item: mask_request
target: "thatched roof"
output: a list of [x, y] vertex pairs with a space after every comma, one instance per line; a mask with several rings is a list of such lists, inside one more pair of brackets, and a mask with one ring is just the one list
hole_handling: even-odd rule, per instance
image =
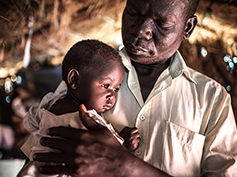
[[[51, 55], [63, 55], [70, 45], [71, 44], [65, 44], [72, 38], [80, 39], [88, 37], [101, 38], [106, 38], [106, 35], [116, 32], [120, 30], [121, 13], [125, 4], [125, 0], [38, 0], [24, 0], [26, 1], [16, 0], [9, 1], [5, 0], [0, 0], [0, 22], [1, 26], [0, 31], [0, 62], [15, 61], [21, 61], [23, 57], [26, 43], [29, 32], [29, 24], [30, 19], [34, 21], [33, 28], [33, 36], [31, 50], [31, 54], [32, 60], [44, 60], [53, 56]], [[193, 42], [199, 42], [209, 44], [210, 42], [219, 40], [223, 42], [224, 51], [232, 55], [236, 55], [237, 28], [237, 14], [236, 10], [237, 2], [234, 0], [201, 0], [197, 13], [199, 17], [199, 28], [196, 29], [196, 35], [193, 35], [190, 41]], [[108, 23], [112, 26], [106, 26], [109, 28], [104, 28], [99, 25]], [[94, 34], [88, 34], [89, 33], [96, 33]]]
[[[88, 33], [99, 33], [100, 28], [108, 22], [113, 28], [110, 27], [101, 32], [105, 33], [93, 37], [100, 38], [106, 38], [106, 35], [113, 33], [116, 31], [120, 30], [120, 17], [117, 13], [122, 11], [123, 7], [121, 7], [124, 1], [116, 0], [105, 0], [101, 1], [97, 0], [65, 0], [61, 1], [57, 0], [32, 0], [22, 1], [18, 0], [10, 1], [2, 0], [0, 3], [0, 22], [1, 26], [0, 31], [0, 61], [2, 65], [12, 67], [12, 63], [14, 64], [23, 59], [25, 46], [29, 35], [29, 25], [32, 24], [33, 36], [31, 43], [31, 61], [34, 62], [35, 60], [41, 62], [54, 57], [64, 55], [73, 42], [88, 37]], [[98, 26], [98, 31], [94, 30]]]
[[[0, 3], [0, 62], [5, 62], [13, 60], [15, 65], [15, 61], [22, 60], [27, 39], [29, 32], [29, 24], [30, 19], [34, 21], [33, 28], [33, 35], [31, 51], [32, 60], [44, 60], [49, 57], [50, 59], [54, 55], [63, 55], [70, 45], [71, 44], [65, 44], [72, 38], [80, 39], [88, 37], [101, 38], [106, 38], [106, 35], [116, 32], [120, 30], [121, 14], [126, 0], [24, 0], [13, 0], [9, 1], [5, 0], [1, 0]], [[233, 0], [201, 0], [197, 13], [199, 17], [199, 28], [196, 29], [196, 35], [193, 35], [190, 41], [193, 42], [199, 42], [209, 44], [211, 42], [219, 40], [223, 42], [224, 51], [232, 55], [237, 55], [236, 49], [237, 33], [237, 1]], [[111, 24], [105, 28], [100, 26], [107, 23]]]

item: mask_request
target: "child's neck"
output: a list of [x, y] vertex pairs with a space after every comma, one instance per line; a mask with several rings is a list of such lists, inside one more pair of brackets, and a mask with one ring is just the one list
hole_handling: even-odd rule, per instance
[[79, 104], [73, 97], [73, 96], [68, 93], [61, 99], [60, 99], [54, 103], [54, 104], [50, 109], [49, 111], [56, 115], [59, 115], [68, 113], [77, 112], [79, 107], [80, 102]]

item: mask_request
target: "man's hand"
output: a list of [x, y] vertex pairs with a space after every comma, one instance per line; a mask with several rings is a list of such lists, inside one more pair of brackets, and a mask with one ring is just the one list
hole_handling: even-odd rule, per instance
[[119, 161], [115, 161], [116, 157], [120, 151], [127, 151], [119, 143], [111, 133], [108, 129], [98, 124], [91, 118], [87, 115], [85, 106], [81, 104], [79, 110], [81, 119], [84, 124], [89, 130], [85, 130], [72, 128], [68, 127], [55, 127], [48, 130], [48, 134], [52, 136], [60, 136], [65, 139], [51, 138], [46, 137], [42, 138], [40, 143], [44, 146], [60, 150], [62, 152], [54, 152], [35, 154], [34, 159], [38, 161], [47, 162], [53, 162], [58, 165], [47, 165], [40, 167], [40, 171], [47, 174], [68, 174], [77, 176], [81, 176], [85, 175], [88, 176], [92, 175], [110, 176], [111, 171], [116, 171], [122, 166]]

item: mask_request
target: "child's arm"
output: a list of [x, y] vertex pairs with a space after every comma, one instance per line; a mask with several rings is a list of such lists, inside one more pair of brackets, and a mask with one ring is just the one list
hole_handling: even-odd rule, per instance
[[122, 131], [118, 134], [124, 139], [124, 141], [123, 145], [130, 151], [134, 151], [138, 147], [140, 140], [140, 133], [139, 133], [137, 128], [135, 127], [132, 128], [128, 127], [124, 127]]

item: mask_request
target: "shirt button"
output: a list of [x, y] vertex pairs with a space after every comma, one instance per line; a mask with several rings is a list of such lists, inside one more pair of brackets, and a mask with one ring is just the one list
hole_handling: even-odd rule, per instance
[[146, 118], [144, 115], [141, 115], [140, 118], [143, 122]]
[[137, 149], [135, 152], [136, 157], [137, 156], [141, 155], [141, 151]]

